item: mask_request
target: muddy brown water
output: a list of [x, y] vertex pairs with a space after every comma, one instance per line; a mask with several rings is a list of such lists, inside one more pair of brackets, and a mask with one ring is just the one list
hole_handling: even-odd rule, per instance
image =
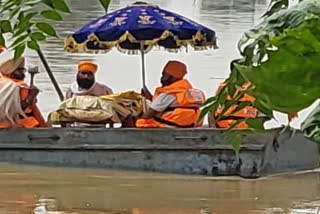
[[100, 213], [113, 214], [196, 214], [202, 213], [231, 214], [246, 214], [252, 213], [269, 214], [273, 213], [278, 214], [282, 213], [289, 214], [318, 214], [320, 210], [320, 175], [318, 170], [299, 174], [290, 174], [254, 179], [244, 179], [236, 177], [218, 177], [184, 176], [178, 175], [95, 169], [71, 168], [61, 168], [41, 166], [1, 163], [0, 168], [0, 213], [18, 213], [55, 214], [60, 213], [69, 214], [96, 214]]

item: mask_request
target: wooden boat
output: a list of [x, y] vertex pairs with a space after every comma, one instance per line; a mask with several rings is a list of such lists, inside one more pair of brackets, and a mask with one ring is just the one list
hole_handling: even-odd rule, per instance
[[230, 145], [225, 144], [223, 130], [207, 128], [189, 129], [128, 129], [78, 128], [47, 128], [43, 129], [0, 129], [0, 161], [17, 162], [49, 165], [105, 168], [146, 171], [183, 174], [216, 176], [237, 175], [248, 178], [253, 178], [276, 173], [319, 168], [319, 154], [318, 145], [303, 137], [302, 133], [298, 131], [294, 133], [287, 131], [277, 137], [279, 130], [275, 129], [249, 136], [243, 137], [240, 153], [236, 155]]

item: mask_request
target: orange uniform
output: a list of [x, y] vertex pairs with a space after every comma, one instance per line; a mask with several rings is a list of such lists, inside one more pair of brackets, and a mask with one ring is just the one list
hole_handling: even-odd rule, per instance
[[[236, 105], [231, 106], [225, 113], [222, 118], [218, 121], [216, 122], [216, 126], [219, 128], [228, 128], [232, 126], [238, 120], [246, 118], [256, 118], [258, 114], [258, 110], [255, 108], [251, 106], [247, 106], [236, 112], [232, 114], [231, 114], [238, 106], [241, 102], [249, 101], [252, 102], [256, 99], [248, 94], [244, 94], [242, 98], [239, 99], [239, 103]], [[242, 128], [244, 129], [249, 127], [245, 122], [241, 122], [234, 128]], [[214, 114], [215, 114], [215, 117], [218, 117], [221, 113], [223, 111], [223, 107], [219, 106], [217, 110]], [[227, 83], [221, 83], [216, 93], [217, 94], [219, 94], [221, 90], [226, 84]], [[250, 85], [249, 81], [248, 83], [244, 84], [240, 90], [246, 90]], [[230, 95], [226, 98], [231, 101], [231, 99]]]
[[184, 80], [179, 80], [167, 86], [157, 88], [154, 95], [152, 99], [153, 101], [162, 93], [166, 93], [175, 96], [178, 106], [170, 107], [163, 113], [161, 117], [156, 117], [148, 119], [137, 119], [136, 126], [141, 128], [169, 127], [194, 127], [202, 125], [202, 123], [197, 123], [200, 113], [200, 108], [205, 101], [205, 97], [202, 91], [192, 88], [191, 84], [187, 80], [183, 79]]

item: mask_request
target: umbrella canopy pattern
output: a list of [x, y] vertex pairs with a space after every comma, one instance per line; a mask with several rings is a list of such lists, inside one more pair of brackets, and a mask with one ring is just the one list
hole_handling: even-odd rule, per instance
[[196, 49], [216, 48], [216, 37], [215, 32], [197, 23], [177, 14], [161, 9], [157, 6], [139, 2], [105, 15], [91, 22], [72, 35], [65, 39], [65, 50], [69, 52], [77, 52], [81, 50], [94, 53], [103, 52], [107, 52], [116, 46], [120, 51], [130, 53], [141, 50], [141, 44], [145, 53], [151, 50], [155, 46], [160, 46], [170, 50], [177, 50], [182, 47], [190, 45]]

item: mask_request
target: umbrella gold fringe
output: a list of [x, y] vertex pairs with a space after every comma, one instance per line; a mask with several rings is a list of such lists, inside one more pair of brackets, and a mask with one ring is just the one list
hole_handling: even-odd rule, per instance
[[[101, 41], [94, 33], [90, 35], [86, 41], [82, 43], [77, 43], [72, 36], [66, 38], [64, 42], [64, 49], [69, 52], [73, 53], [78, 52], [82, 50], [88, 53], [106, 53], [112, 49], [112, 48], [116, 47], [120, 52], [130, 54], [138, 54], [140, 50], [130, 50], [121, 48], [120, 44], [125, 41], [128, 40], [133, 43], [135, 42], [139, 43], [140, 41], [136, 40], [136, 38], [127, 30], [118, 40], [114, 41]], [[170, 31], [166, 30], [160, 37], [152, 40], [143, 40], [143, 44], [148, 47], [144, 50], [147, 54], [154, 46], [157, 46], [159, 41], [163, 40], [169, 37], [173, 37], [179, 47], [187, 47], [188, 45], [192, 46], [196, 50], [204, 50], [210, 48], [214, 48], [214, 49], [218, 48], [216, 42], [216, 38], [213, 39], [213, 42], [206, 42], [206, 36], [199, 31], [194, 35], [192, 39], [186, 40], [181, 40]], [[97, 44], [100, 49], [90, 49], [86, 46], [87, 42], [93, 42]], [[204, 45], [202, 46], [197, 46], [195, 45], [197, 41], [203, 41]], [[177, 49], [167, 49], [170, 51], [177, 52]]]

